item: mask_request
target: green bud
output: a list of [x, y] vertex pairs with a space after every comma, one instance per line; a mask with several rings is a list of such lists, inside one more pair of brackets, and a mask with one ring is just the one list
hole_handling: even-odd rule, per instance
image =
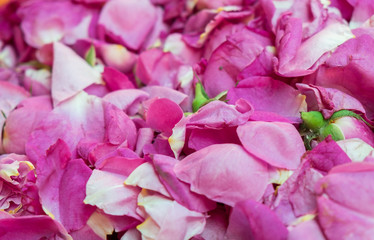
[[331, 135], [333, 140], [337, 141], [346, 139], [345, 138], [343, 133], [341, 130], [336, 124], [332, 123], [328, 125], [320, 130], [320, 136], [321, 140], [325, 139], [327, 136]]
[[301, 117], [306, 127], [314, 131], [316, 131], [323, 127], [326, 123], [328, 121], [326, 121], [321, 113], [317, 111], [312, 111], [308, 112], [301, 112]]
[[88, 64], [92, 66], [95, 66], [96, 59], [96, 55], [95, 48], [92, 44], [90, 48], [88, 51], [85, 56], [85, 59]]

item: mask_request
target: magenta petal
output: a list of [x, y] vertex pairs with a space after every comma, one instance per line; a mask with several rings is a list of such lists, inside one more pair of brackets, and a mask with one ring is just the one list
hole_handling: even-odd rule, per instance
[[259, 160], [250, 156], [241, 146], [233, 144], [218, 144], [209, 146], [189, 155], [181, 161], [176, 164], [174, 168], [177, 177], [183, 181], [189, 183], [192, 191], [204, 195], [210, 199], [215, 201], [224, 203], [233, 207], [238, 202], [243, 200], [250, 199], [259, 200], [264, 193], [269, 180], [267, 165]]
[[146, 121], [149, 126], [154, 129], [158, 131], [165, 132], [166, 135], [170, 135], [175, 125], [183, 116], [183, 112], [181, 108], [175, 103], [170, 100], [165, 98], [160, 98], [162, 99], [158, 99], [151, 103], [146, 114]]
[[238, 127], [237, 130], [238, 135], [245, 149], [252, 154], [273, 166], [281, 168], [292, 169], [296, 169], [300, 163], [301, 156], [305, 153], [305, 148], [302, 140], [296, 128], [292, 124], [280, 122], [265, 122], [255, 121], [253, 122], [249, 122], [244, 125]]
[[236, 204], [231, 212], [229, 225], [226, 234], [226, 239], [235, 239], [240, 240], [249, 239], [268, 240], [266, 239], [282, 240], [287, 239], [288, 232], [287, 229], [281, 222], [278, 218], [267, 206], [252, 200], [246, 200], [248, 201], [243, 201]]
[[[130, 0], [126, 1], [118, 0], [109, 1], [104, 5], [99, 18], [99, 24], [103, 26], [109, 36], [118, 37], [128, 47], [137, 51], [145, 41], [147, 36], [151, 31], [154, 25], [156, 18], [156, 8], [151, 4], [149, 0]], [[138, 16], [142, 16], [140, 20]]]
[[[44, 211], [55, 219], [61, 222], [69, 232], [82, 228], [86, 223], [88, 219], [95, 209], [92, 207], [84, 204], [83, 201], [85, 197], [85, 187], [88, 179], [92, 171], [85, 165], [83, 161], [79, 159], [73, 160], [70, 159], [71, 155], [68, 147], [62, 140], [58, 140], [48, 151], [45, 159], [40, 159], [37, 163], [37, 185], [39, 189], [39, 194], [42, 206]], [[69, 201], [64, 201], [63, 196], [69, 196]]]
[[48, 216], [41, 215], [39, 216], [30, 216], [2, 218], [0, 216], [0, 235], [1, 239], [7, 240], [24, 239], [41, 239], [45, 238], [52, 239], [59, 239], [70, 240], [71, 237], [64, 228], [59, 222], [54, 220]]
[[122, 73], [114, 68], [110, 67], [105, 67], [102, 76], [106, 84], [106, 87], [111, 91], [113, 91], [121, 89], [131, 89], [135, 88], [133, 84], [126, 75]]

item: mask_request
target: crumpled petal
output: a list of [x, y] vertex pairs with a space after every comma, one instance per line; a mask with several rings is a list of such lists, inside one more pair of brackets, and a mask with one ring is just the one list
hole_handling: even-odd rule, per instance
[[300, 91], [301, 93], [305, 95], [308, 106], [308, 111], [321, 111], [321, 112], [326, 120], [331, 117], [333, 113], [343, 109], [361, 112], [361, 113], [365, 113], [365, 109], [359, 101], [351, 96], [334, 88], [326, 88], [319, 86], [310, 85], [299, 83], [295, 85]]
[[169, 240], [180, 239], [187, 240], [203, 231], [206, 222], [204, 214], [192, 211], [191, 211], [174, 201], [157, 194], [151, 195], [143, 190], [139, 196], [138, 204], [145, 213], [146, 215], [146, 220], [136, 228], [142, 233], [143, 238], [165, 240]]

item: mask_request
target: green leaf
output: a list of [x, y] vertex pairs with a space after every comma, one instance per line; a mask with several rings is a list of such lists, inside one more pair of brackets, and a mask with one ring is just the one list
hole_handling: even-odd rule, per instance
[[337, 141], [342, 140], [346, 139], [345, 138], [341, 130], [336, 124], [332, 123], [323, 128], [321, 130], [320, 138], [322, 138], [321, 140], [325, 139], [327, 136], [331, 135], [333, 140]]
[[95, 66], [96, 60], [96, 53], [95, 48], [92, 44], [85, 56], [85, 59], [89, 65], [94, 66]]
[[360, 116], [360, 115], [353, 112], [349, 110], [341, 110], [336, 112], [330, 117], [329, 122], [333, 122], [338, 119], [344, 117], [352, 117], [364, 122], [367, 125], [371, 128], [374, 128], [374, 126], [373, 126]]
[[309, 129], [316, 131], [326, 125], [327, 121], [326, 121], [321, 113], [317, 111], [311, 111], [309, 112], [301, 112], [301, 117], [305, 126]]
[[200, 107], [202, 107], [208, 100], [209, 102], [209, 98], [206, 93], [200, 81], [196, 83], [195, 90], [195, 97], [193, 101], [192, 106], [193, 112], [194, 112], [198, 111]]

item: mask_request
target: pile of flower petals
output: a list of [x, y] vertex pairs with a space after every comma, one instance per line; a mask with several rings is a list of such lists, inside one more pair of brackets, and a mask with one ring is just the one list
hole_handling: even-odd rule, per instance
[[0, 239], [18, 239], [223, 240], [374, 239], [374, 126], [374, 70], [374, 1], [330, 0], [94, 0], [6, 0], [0, 3]]

